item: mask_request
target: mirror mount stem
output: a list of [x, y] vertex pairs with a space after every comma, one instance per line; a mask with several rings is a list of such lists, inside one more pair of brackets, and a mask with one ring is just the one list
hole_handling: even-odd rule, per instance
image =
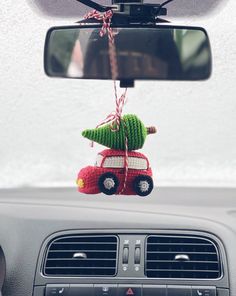
[[[105, 12], [109, 10], [113, 10], [112, 24], [119, 25], [125, 24], [125, 25], [133, 23], [141, 23], [139, 24], [151, 23], [155, 24], [158, 23], [169, 22], [158, 17], [167, 15], [167, 9], [161, 4], [155, 4], [143, 3], [143, 0], [112, 0], [113, 5], [107, 6], [101, 5], [91, 0], [75, 0], [83, 4], [100, 12]], [[90, 19], [89, 23], [98, 23], [98, 21], [94, 19]], [[88, 23], [88, 20], [82, 20], [77, 23]], [[174, 1], [170, 0], [168, 1]]]
[[134, 86], [134, 80], [130, 79], [131, 80], [120, 80], [120, 88], [133, 88]]
[[95, 2], [91, 0], [76, 0], [77, 2], [81, 2], [83, 4], [100, 12], [105, 12], [114, 8], [116, 8], [116, 6], [104, 6]]

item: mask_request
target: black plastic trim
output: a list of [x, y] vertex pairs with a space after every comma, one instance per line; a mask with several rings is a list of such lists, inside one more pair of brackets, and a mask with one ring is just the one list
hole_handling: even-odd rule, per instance
[[[78, 28], [82, 29], [91, 28], [101, 28], [103, 24], [84, 24], [80, 25], [60, 26], [55, 26], [50, 28], [47, 32], [45, 40], [44, 49], [44, 56], [43, 61], [45, 74], [50, 77], [55, 77], [63, 79], [63, 78], [72, 79], [80, 79], [82, 78], [71, 77], [69, 78], [65, 76], [59, 76], [51, 75], [47, 70], [46, 63], [47, 65], [47, 56], [46, 54], [49, 41], [51, 33], [55, 30], [74, 29]], [[209, 36], [206, 30], [202, 27], [194, 26], [190, 26], [163, 24], [158, 23], [156, 24], [132, 24], [126, 25], [122, 24], [118, 26], [110, 24], [112, 28], [152, 28], [156, 29], [163, 28], [169, 28], [167, 29], [174, 28], [181, 29], [198, 30], [202, 31], [207, 36], [208, 40], [209, 40]], [[211, 76], [212, 72], [212, 64], [211, 62], [209, 76], [197, 80], [195, 79], [184, 80], [178, 79], [157, 79], [160, 81], [202, 81], [206, 80]], [[210, 42], [209, 42], [210, 54], [210, 59], [212, 62], [212, 53], [211, 49]], [[133, 77], [132, 81], [138, 80], [142, 80], [137, 78]], [[153, 79], [141, 79], [144, 80], [154, 81]], [[107, 80], [109, 79], [103, 78], [99, 79], [100, 80]], [[95, 79], [89, 78], [85, 78], [89, 80], [93, 80]], [[130, 86], [133, 87], [133, 84]], [[124, 87], [124, 84], [123, 86], [120, 87]]]
[[[109, 234], [104, 235], [100, 234], [88, 235], [90, 234], [84, 235], [78, 234], [76, 235], [63, 235], [53, 239], [50, 241], [45, 251], [45, 253], [41, 270], [42, 275], [46, 276], [47, 277], [53, 277], [62, 278], [66, 277], [70, 278], [71, 276], [64, 275], [60, 276], [60, 275], [55, 276], [47, 274], [46, 271], [46, 265], [48, 257], [49, 252], [52, 245], [56, 242], [62, 239], [71, 238], [76, 238], [81, 237], [79, 238], [84, 238], [89, 237], [87, 238], [108, 237], [112, 237], [116, 238], [116, 262], [115, 271], [114, 275], [108, 276], [111, 277], [115, 277], [117, 274], [118, 270], [118, 266], [119, 248], [119, 238], [117, 235]], [[89, 277], [87, 276], [79, 275], [78, 277]], [[98, 275], [98, 276], [95, 277], [103, 277]]]
[[[180, 284], [197, 285], [213, 285], [222, 288], [229, 288], [228, 270], [225, 250], [221, 240], [216, 236], [208, 232], [191, 230], [182, 230], [170, 229], [166, 230], [140, 229], [141, 230], [133, 229], [127, 230], [109, 229], [93, 230], [90, 229], [86, 230], [78, 230], [64, 231], [57, 233], [55, 233], [51, 236], [47, 238], [43, 244], [40, 254], [35, 279], [35, 285], [41, 285], [63, 283], [94, 283], [92, 284], [101, 283], [115, 283], [134, 284], [138, 283], [147, 284], [155, 284], [159, 285], [166, 284], [176, 285]], [[144, 274], [144, 257], [141, 266], [141, 270], [137, 273], [131, 268], [125, 273], [121, 271], [122, 263], [122, 257], [120, 257], [120, 253], [122, 253], [122, 246], [124, 242], [124, 238], [132, 238], [132, 245], [129, 246], [131, 251], [135, 249], [135, 240], [140, 237], [143, 243], [148, 235], [154, 235], [156, 234], [187, 235], [191, 235], [203, 237], [203, 236], [214, 241], [217, 245], [221, 256], [223, 274], [222, 278], [218, 279], [200, 280], [202, 279], [169, 279], [147, 278]], [[44, 255], [49, 242], [59, 236], [70, 235], [75, 235], [73, 234], [90, 235], [104, 235], [108, 234], [117, 235], [120, 243], [118, 259], [119, 264], [117, 276], [113, 277], [47, 277], [42, 274], [42, 267]], [[130, 252], [130, 259], [134, 260], [133, 252]], [[141, 251], [144, 256], [144, 247]]]
[[[217, 256], [219, 263], [220, 267], [219, 265], [220, 271], [219, 269], [220, 275], [220, 276], [216, 278], [210, 278], [213, 280], [218, 280], [222, 278], [224, 274], [223, 271], [223, 263], [221, 257], [221, 253], [219, 249], [219, 247], [217, 243], [214, 239], [201, 235], [181, 235], [163, 234], [160, 234], [156, 235], [149, 235], [146, 237], [145, 244], [145, 267], [144, 274], [149, 278], [161, 278], [165, 279], [165, 277], [148, 277], [146, 268], [147, 262], [146, 264], [148, 252], [147, 249], [148, 243], [148, 239], [151, 237], [165, 237], [180, 238], [199, 239], [207, 241], [211, 243], [215, 248]], [[207, 279], [203, 278], [199, 278], [197, 279], [205, 281]], [[183, 280], [184, 278], [174, 278], [178, 280]], [[196, 279], [190, 278], [186, 278], [187, 279], [191, 279], [195, 280]]]

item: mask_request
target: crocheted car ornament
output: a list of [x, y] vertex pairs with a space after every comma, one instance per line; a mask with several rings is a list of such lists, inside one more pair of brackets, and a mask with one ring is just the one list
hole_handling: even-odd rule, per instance
[[86, 138], [94, 142], [96, 142], [109, 148], [104, 150], [97, 155], [95, 166], [88, 166], [80, 170], [77, 179], [78, 191], [82, 193], [93, 194], [103, 193], [109, 195], [117, 194], [147, 196], [153, 189], [152, 171], [149, 164], [148, 158], [142, 153], [134, 151], [142, 148], [146, 139], [147, 135], [152, 134], [156, 132], [156, 128], [152, 127], [146, 128], [140, 119], [136, 115], [131, 114], [122, 116], [119, 127], [117, 131], [115, 124], [107, 124], [97, 128], [83, 131], [82, 135]]

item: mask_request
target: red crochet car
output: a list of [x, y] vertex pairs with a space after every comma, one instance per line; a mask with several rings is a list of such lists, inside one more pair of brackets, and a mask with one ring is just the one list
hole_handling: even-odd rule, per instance
[[[89, 166], [82, 169], [81, 170], [78, 175], [77, 182], [79, 192], [90, 194], [104, 193], [108, 195], [118, 194], [122, 191], [124, 183], [124, 160], [125, 152], [120, 150], [106, 149], [98, 154], [95, 166]], [[136, 195], [145, 196], [151, 193], [153, 189], [152, 171], [149, 166], [149, 162], [146, 156], [138, 152], [130, 151], [128, 154], [128, 175], [126, 187], [122, 194], [127, 195]]]

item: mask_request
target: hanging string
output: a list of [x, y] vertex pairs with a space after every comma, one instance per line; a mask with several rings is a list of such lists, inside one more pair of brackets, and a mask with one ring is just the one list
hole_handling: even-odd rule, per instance
[[[96, 128], [106, 124], [110, 123], [110, 127], [113, 132], [119, 131], [121, 120], [124, 125], [125, 137], [125, 146], [124, 167], [124, 182], [122, 188], [118, 194], [122, 194], [126, 187], [128, 175], [128, 143], [127, 128], [124, 120], [122, 120], [122, 112], [126, 101], [127, 87], [119, 99], [118, 97], [118, 93], [117, 89], [116, 82], [118, 75], [118, 68], [116, 50], [114, 37], [114, 33], [111, 27], [111, 22], [113, 15], [113, 11], [109, 10], [103, 13], [93, 10], [84, 16], [84, 19], [88, 19], [93, 18], [103, 22], [103, 24], [99, 34], [102, 38], [106, 34], [108, 34], [109, 53], [109, 57], [111, 73], [112, 78], [114, 85], [115, 98], [116, 104], [116, 108], [115, 112], [111, 112]], [[93, 147], [93, 142], [91, 144]]]
[[97, 128], [105, 124], [109, 123], [111, 124], [110, 127], [113, 132], [115, 132], [119, 131], [121, 119], [123, 108], [126, 102], [126, 96], [127, 90], [123, 93], [119, 99], [118, 98], [116, 87], [116, 85], [115, 84], [116, 107], [116, 111], [111, 112], [100, 124], [95, 127]]
[[109, 10], [103, 13], [101, 13], [95, 10], [93, 10], [84, 16], [84, 19], [95, 19], [103, 22], [102, 27], [99, 34], [102, 38], [107, 32], [109, 41], [108, 43], [109, 45], [109, 56], [111, 72], [112, 80], [114, 81], [117, 79], [118, 75], [118, 68], [117, 64], [116, 51], [114, 39], [114, 35], [113, 31], [111, 27], [111, 22], [113, 15], [113, 11]]

